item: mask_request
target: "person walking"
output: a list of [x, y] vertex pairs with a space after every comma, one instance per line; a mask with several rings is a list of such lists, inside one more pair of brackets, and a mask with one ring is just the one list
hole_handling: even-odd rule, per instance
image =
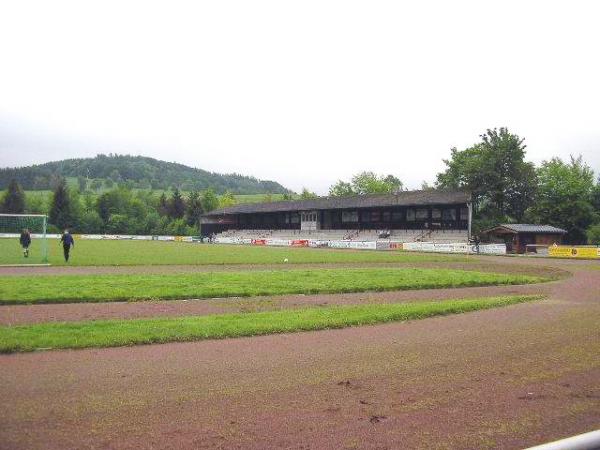
[[71, 247], [74, 247], [74, 240], [72, 236], [69, 231], [70, 230], [64, 230], [64, 232], [61, 237], [60, 242], [62, 243], [63, 247], [64, 256], [65, 262], [69, 262], [69, 255]]
[[23, 254], [26, 259], [29, 255], [29, 247], [31, 243], [31, 235], [29, 230], [27, 229], [23, 229], [20, 236], [20, 243], [23, 249]]

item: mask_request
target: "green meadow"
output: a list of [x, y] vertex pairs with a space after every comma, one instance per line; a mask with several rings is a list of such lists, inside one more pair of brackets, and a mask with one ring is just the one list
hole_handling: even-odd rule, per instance
[[540, 299], [540, 296], [510, 296], [505, 297], [429, 302], [389, 304], [374, 304], [354, 306], [333, 306], [295, 310], [285, 310], [240, 314], [231, 314], [168, 318], [51, 323], [8, 327], [0, 327], [0, 352], [6, 353], [56, 349], [71, 349], [95, 347], [113, 347], [146, 344], [230, 338], [361, 326], [389, 322], [413, 320], [443, 315], [464, 313], [477, 310], [501, 307]]
[[337, 268], [333, 269], [185, 273], [163, 274], [72, 275], [22, 277], [12, 276], [0, 277], [0, 304], [97, 302], [166, 299], [246, 297], [266, 295], [339, 293], [481, 286], [525, 284], [543, 281], [543, 278], [513, 274], [501, 274], [459, 270], [415, 268]]

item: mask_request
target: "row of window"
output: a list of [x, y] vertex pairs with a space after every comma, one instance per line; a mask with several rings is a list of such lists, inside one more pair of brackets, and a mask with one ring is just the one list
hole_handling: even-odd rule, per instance
[[[406, 211], [360, 211], [360, 222], [366, 223], [371, 222], [398, 222], [425, 221], [429, 220], [429, 209], [421, 208], [414, 209], [409, 207]], [[446, 209], [433, 208], [431, 211], [431, 220], [453, 221], [457, 221], [457, 212], [456, 208]], [[359, 211], [342, 211], [342, 222], [349, 223], [354, 223], [359, 222]], [[468, 221], [468, 208], [461, 208], [459, 212], [461, 221]]]
[[301, 221], [304, 222], [316, 222], [317, 220], [317, 213], [315, 212], [302, 212], [301, 215]]
[[[395, 223], [410, 222], [424, 222], [430, 219], [429, 212], [430, 210], [426, 208], [407, 208], [406, 210], [392, 211], [389, 210], [361, 211], [354, 210], [341, 212], [341, 219], [342, 223], [378, 223], [391, 222]], [[280, 220], [285, 222], [285, 224], [298, 224], [301, 222], [317, 222], [318, 213], [314, 212], [302, 212], [300, 213], [284, 213], [280, 215]], [[434, 207], [431, 211], [431, 221], [457, 221], [457, 208], [451, 208], [443, 209]], [[276, 221], [275, 216], [241, 215], [240, 222], [258, 224], [264, 221], [271, 223]], [[468, 208], [460, 208], [458, 215], [460, 221], [468, 221]]]

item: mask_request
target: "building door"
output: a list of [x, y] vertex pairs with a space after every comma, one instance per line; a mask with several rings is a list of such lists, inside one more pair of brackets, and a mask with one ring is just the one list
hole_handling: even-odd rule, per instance
[[318, 213], [315, 211], [304, 211], [300, 213], [301, 223], [301, 230], [306, 231], [314, 231], [319, 229]]

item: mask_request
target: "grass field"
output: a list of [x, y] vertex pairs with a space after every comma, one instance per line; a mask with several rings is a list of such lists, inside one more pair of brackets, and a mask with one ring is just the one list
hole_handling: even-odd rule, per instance
[[[237, 264], [282, 264], [286, 257], [290, 264], [305, 263], [358, 263], [448, 261], [469, 261], [468, 256], [456, 255], [423, 255], [398, 251], [384, 252], [357, 250], [338, 250], [305, 248], [244, 246], [240, 245], [197, 244], [177, 242], [141, 241], [77, 240], [68, 265], [75, 266], [136, 265], [205, 265], [214, 264], [218, 265]], [[33, 240], [29, 259], [23, 258], [18, 239], [0, 239], [0, 264], [17, 264], [39, 262], [39, 250], [40, 240]], [[60, 244], [57, 238], [48, 241], [49, 261], [52, 265], [65, 265]]]
[[522, 275], [488, 273], [458, 270], [410, 268], [403, 269], [387, 268], [350, 269], [224, 272], [210, 272], [186, 274], [104, 275], [74, 275], [23, 277], [0, 277], [0, 303], [6, 304], [25, 303], [60, 303], [192, 298], [242, 297], [268, 295], [332, 293], [463, 287], [493, 285], [525, 284], [542, 281], [541, 278]]
[[292, 332], [340, 328], [388, 322], [421, 319], [434, 316], [454, 314], [515, 304], [537, 299], [541, 296], [510, 296], [493, 298], [394, 304], [375, 304], [355, 306], [338, 306], [241, 314], [229, 314], [191, 317], [93, 321], [70, 323], [49, 323], [10, 327], [0, 327], [0, 352], [5, 353], [39, 350], [97, 347], [109, 347], [194, 340], [230, 338]]

